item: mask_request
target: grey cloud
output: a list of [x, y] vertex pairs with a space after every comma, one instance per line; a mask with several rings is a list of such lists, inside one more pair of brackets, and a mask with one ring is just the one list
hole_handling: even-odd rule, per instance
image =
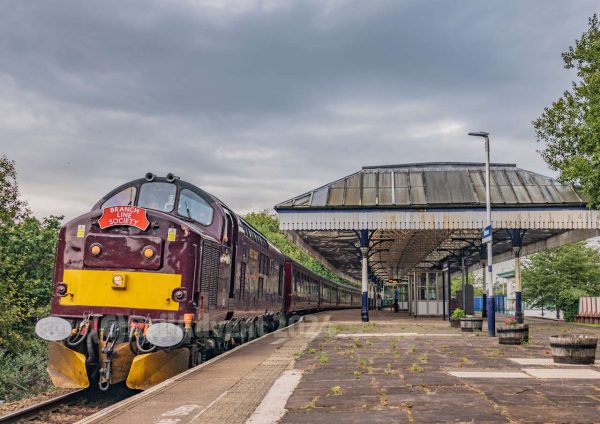
[[82, 212], [113, 186], [151, 170], [159, 173], [174, 172], [206, 188], [240, 211], [259, 210], [356, 170], [362, 165], [443, 160], [481, 161], [483, 154], [477, 142], [464, 136], [468, 130], [487, 130], [492, 133], [494, 161], [512, 162], [541, 173], [551, 173], [539, 157], [530, 122], [567, 87], [573, 75], [563, 70], [560, 55], [584, 29], [596, 3], [587, 0], [575, 3], [552, 0], [492, 2], [404, 1], [196, 1], [178, 2], [136, 1], [71, 2], [63, 1], [27, 2], [0, 1], [0, 150], [18, 161], [22, 190], [38, 214], [59, 213], [70, 217]]

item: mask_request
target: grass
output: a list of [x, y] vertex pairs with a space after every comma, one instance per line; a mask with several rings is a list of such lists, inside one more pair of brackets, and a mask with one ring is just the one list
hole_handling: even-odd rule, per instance
[[331, 387], [331, 391], [334, 396], [338, 396], [342, 394], [343, 390], [341, 386], [337, 385]]
[[414, 353], [415, 351], [416, 353], [416, 344], [415, 346], [414, 344], [410, 346], [410, 351]]
[[319, 397], [320, 396], [315, 396], [314, 398], [303, 407], [303, 409], [307, 410], [311, 410], [315, 408], [316, 408], [316, 403]]
[[393, 355], [396, 358], [400, 358], [400, 356], [401, 356], [399, 351], [395, 351], [394, 350]]
[[388, 399], [386, 394], [384, 390], [379, 390], [378, 397], [379, 395], [379, 404], [381, 407], [385, 407], [388, 406]]
[[426, 353], [421, 355], [418, 358], [418, 360], [422, 363], [427, 363], [428, 361], [428, 356]]
[[353, 341], [354, 341], [355, 347], [360, 348], [364, 347], [363, 346], [362, 342], [357, 338], [354, 338]]
[[367, 373], [369, 374], [373, 374], [374, 368], [372, 366], [368, 366], [367, 369]]
[[319, 357], [319, 361], [321, 365], [327, 364], [329, 360], [329, 359], [326, 353], [322, 351]]
[[314, 354], [318, 351], [317, 350], [316, 348], [309, 348], [308, 351], [308, 353], [313, 354]]
[[384, 372], [385, 374], [389, 374], [393, 373], [393, 369], [390, 363], [387, 363], [385, 370], [384, 368]]
[[360, 379], [360, 377], [362, 373], [360, 371], [356, 370], [354, 372], [353, 370], [353, 375], [355, 379]]
[[424, 371], [425, 370], [416, 363], [414, 363], [411, 365], [410, 372], [413, 373], [420, 373]]

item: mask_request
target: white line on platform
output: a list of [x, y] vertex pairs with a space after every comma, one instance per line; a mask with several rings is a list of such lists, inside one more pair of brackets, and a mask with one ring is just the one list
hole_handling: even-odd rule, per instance
[[488, 378], [492, 379], [507, 378], [511, 379], [520, 378], [532, 378], [531, 376], [521, 372], [514, 372], [492, 371], [452, 371], [448, 374], [461, 378]]
[[302, 370], [292, 369], [284, 372], [274, 383], [267, 394], [252, 415], [246, 422], [246, 424], [269, 424], [278, 422], [284, 416], [286, 412], [285, 406], [289, 398], [301, 380], [302, 374]]
[[192, 422], [202, 415], [218, 401], [222, 398], [228, 393], [229, 393], [229, 390], [224, 391], [224, 392], [211, 402], [204, 408], [193, 417], [191, 418], [190, 422]]
[[275, 341], [270, 343], [272, 345], [277, 345], [285, 342], [287, 340], [285, 339], [279, 339]]
[[341, 333], [336, 335], [337, 338], [343, 338], [366, 337], [461, 337], [463, 334], [451, 333], [410, 333], [407, 332], [403, 333]]
[[534, 377], [542, 379], [600, 379], [600, 372], [592, 370], [579, 368], [561, 369], [533, 368], [528, 368], [521, 370]]
[[565, 367], [580, 366], [578, 367], [585, 366], [600, 366], [600, 361], [595, 361], [595, 364], [590, 364], [586, 365], [582, 364], [570, 364], [554, 363], [553, 358], [506, 358], [509, 360], [518, 364], [523, 365], [531, 365], [554, 366]]

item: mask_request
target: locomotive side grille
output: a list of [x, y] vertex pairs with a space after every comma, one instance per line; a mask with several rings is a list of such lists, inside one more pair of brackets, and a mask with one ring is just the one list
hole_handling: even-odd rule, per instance
[[202, 258], [201, 281], [200, 287], [201, 292], [208, 293], [208, 304], [209, 308], [213, 308], [217, 306], [217, 301], [218, 279], [220, 259], [220, 251], [221, 249], [219, 244], [208, 240], [203, 240]]

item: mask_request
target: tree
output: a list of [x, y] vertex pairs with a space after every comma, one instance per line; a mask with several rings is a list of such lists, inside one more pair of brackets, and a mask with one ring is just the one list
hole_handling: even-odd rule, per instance
[[575, 47], [571, 47], [562, 56], [566, 69], [576, 69], [579, 80], [572, 83], [571, 90], [565, 91], [562, 97], [544, 110], [542, 116], [533, 122], [538, 142], [544, 143], [545, 147], [541, 153], [545, 161], [555, 170], [560, 171], [560, 179], [565, 182], [578, 184], [590, 198], [590, 205], [594, 207], [600, 206], [600, 29], [598, 17], [595, 13], [589, 20], [589, 28], [575, 43]]
[[10, 160], [4, 154], [0, 158], [0, 225], [20, 220], [31, 214], [26, 202], [20, 200], [18, 184], [17, 183], [15, 162]]
[[37, 319], [48, 314], [50, 301], [55, 248], [61, 218], [55, 217], [40, 220], [33, 217], [25, 202], [20, 197], [16, 176], [15, 163], [2, 155], [0, 159], [0, 363], [0, 399], [11, 400], [48, 389], [50, 383], [44, 369], [45, 365], [46, 345], [34, 335], [34, 325]]
[[586, 246], [583, 242], [563, 246], [532, 255], [525, 260], [522, 271], [523, 291], [523, 298], [534, 307], [544, 307], [563, 311], [565, 319], [571, 321], [577, 312], [579, 296], [600, 296], [600, 255], [597, 250]]
[[261, 212], [254, 212], [245, 216], [246, 221], [256, 228], [259, 231], [286, 255], [300, 263], [309, 269], [322, 276], [336, 282], [347, 285], [354, 286], [353, 283], [338, 276], [332, 272], [315, 259], [303, 251], [286, 237], [279, 229], [278, 219], [275, 215], [266, 210]]

